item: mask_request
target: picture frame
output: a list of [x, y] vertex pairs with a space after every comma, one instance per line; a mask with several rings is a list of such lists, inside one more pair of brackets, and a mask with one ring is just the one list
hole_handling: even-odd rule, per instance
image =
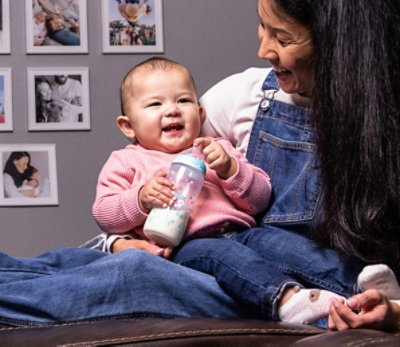
[[11, 53], [10, 44], [10, 9], [9, 11], [10, 5], [10, 0], [0, 0], [0, 12], [1, 10], [0, 17], [0, 54], [9, 54]]
[[162, 4], [162, 0], [137, 0], [138, 3], [130, 3], [129, 0], [102, 0], [102, 31], [103, 53], [160, 53], [164, 52]]
[[12, 87], [11, 72], [11, 68], [0, 68], [0, 132], [9, 131], [13, 130], [12, 105]]
[[82, 130], [90, 130], [90, 112], [89, 89], [89, 70], [85, 67], [66, 68], [60, 67], [56, 68], [28, 68], [27, 72], [28, 84], [28, 131]]
[[[56, 153], [55, 144], [0, 144], [0, 154], [2, 173], [0, 176], [0, 206], [25, 206], [44, 205], [49, 206], [54, 205], [58, 205], [58, 191], [56, 161]], [[21, 169], [25, 177], [21, 176]]]
[[26, 26], [26, 49], [28, 54], [83, 54], [88, 53], [87, 14], [87, 0], [25, 0]]

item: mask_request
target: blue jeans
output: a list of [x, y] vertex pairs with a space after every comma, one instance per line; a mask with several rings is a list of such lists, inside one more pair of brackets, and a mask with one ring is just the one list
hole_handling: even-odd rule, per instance
[[0, 325], [25, 326], [49, 325], [57, 323], [87, 320], [112, 319], [131, 317], [243, 317], [254, 318], [258, 316], [249, 310], [241, 307], [220, 288], [213, 277], [175, 264], [171, 262], [139, 250], [129, 250], [112, 255], [95, 250], [80, 248], [63, 248], [50, 251], [36, 258], [12, 258], [0, 252]]
[[51, 33], [50, 37], [54, 40], [61, 44], [65, 46], [79, 46], [80, 44], [80, 35], [77, 34], [65, 28], [61, 29], [61, 30]]
[[339, 256], [334, 250], [322, 248], [305, 236], [314, 221], [317, 214], [322, 210], [321, 205], [322, 187], [320, 183], [318, 165], [316, 158], [313, 130], [309, 110], [280, 102], [274, 99], [274, 92], [279, 89], [273, 70], [265, 80], [262, 87], [266, 92], [258, 110], [252, 129], [246, 155], [250, 162], [266, 171], [271, 179], [272, 193], [268, 209], [259, 219], [258, 228], [238, 233], [231, 233], [225, 238], [198, 240], [191, 241], [179, 250], [173, 260], [178, 263], [215, 276], [218, 282], [230, 295], [243, 304], [257, 310], [265, 318], [278, 320], [277, 302], [285, 287], [291, 285], [326, 289], [347, 297], [355, 293], [356, 278], [363, 265], [358, 261]]
[[329, 290], [346, 297], [353, 295], [357, 292], [356, 282], [357, 274], [361, 271], [363, 264], [355, 260], [344, 257], [339, 257], [335, 251], [328, 249], [320, 249], [317, 244], [300, 234], [276, 228], [267, 229], [261, 228], [256, 228], [236, 233], [232, 233], [216, 238], [208, 238], [193, 240], [182, 246], [176, 253], [173, 260], [177, 263], [206, 273], [215, 277], [220, 286], [243, 306], [247, 307], [256, 312], [266, 319], [279, 320], [277, 312], [277, 302], [285, 287], [297, 285], [309, 288], [319, 288]]

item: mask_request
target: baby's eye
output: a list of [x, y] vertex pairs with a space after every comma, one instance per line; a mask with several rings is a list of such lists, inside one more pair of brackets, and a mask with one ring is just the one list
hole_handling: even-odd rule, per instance
[[191, 99], [185, 98], [181, 98], [183, 99], [179, 99], [178, 102], [181, 103], [187, 103], [191, 102]]
[[152, 107], [159, 106], [162, 104], [159, 102], [153, 102], [149, 104], [148, 107]]

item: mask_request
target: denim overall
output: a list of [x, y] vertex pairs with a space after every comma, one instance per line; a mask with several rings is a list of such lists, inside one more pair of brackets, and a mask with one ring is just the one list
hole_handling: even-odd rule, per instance
[[291, 230], [301, 230], [312, 221], [317, 206], [321, 195], [321, 187], [318, 181], [319, 173], [316, 168], [315, 155], [315, 146], [313, 142], [313, 134], [310, 122], [310, 114], [309, 110], [273, 100], [275, 92], [279, 89], [273, 70], [263, 82], [264, 98], [260, 104], [253, 126], [247, 151], [247, 158], [250, 162], [266, 171], [270, 177], [273, 193], [268, 211], [260, 222], [260, 226], [267, 227], [271, 224], [281, 225], [289, 224]]
[[338, 256], [336, 252], [330, 249], [323, 249], [304, 235], [311, 225], [317, 209], [321, 204], [322, 192], [316, 160], [314, 138], [310, 120], [310, 110], [283, 103], [273, 99], [279, 88], [273, 70], [263, 82], [264, 97], [260, 103], [251, 133], [247, 154], [248, 160], [268, 173], [271, 179], [272, 193], [270, 204], [266, 213], [258, 221], [260, 227], [239, 232], [229, 233], [217, 239], [201, 239], [191, 241], [180, 250], [174, 260], [183, 265], [214, 275], [221, 286], [231, 295], [239, 301], [257, 310], [263, 318], [279, 320], [276, 304], [281, 293], [287, 285], [298, 285], [310, 288], [322, 288], [347, 297], [355, 293], [356, 278], [362, 267], [359, 262]]

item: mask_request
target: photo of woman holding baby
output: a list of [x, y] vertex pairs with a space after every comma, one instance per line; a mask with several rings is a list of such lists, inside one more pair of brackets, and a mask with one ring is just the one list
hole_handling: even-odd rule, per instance
[[55, 167], [55, 160], [53, 156], [55, 150], [54, 145], [0, 145], [1, 156], [2, 160], [2, 175], [0, 181], [3, 187], [3, 193], [0, 197], [0, 205], [38, 205], [55, 203], [57, 200], [57, 193]]

